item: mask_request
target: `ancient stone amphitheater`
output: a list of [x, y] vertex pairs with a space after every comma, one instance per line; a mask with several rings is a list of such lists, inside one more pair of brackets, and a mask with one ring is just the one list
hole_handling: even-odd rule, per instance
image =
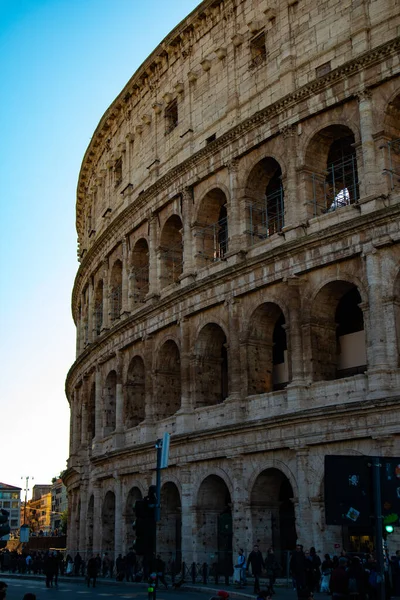
[[69, 551], [125, 553], [134, 541], [133, 506], [155, 480], [156, 440], [170, 432], [169, 467], [162, 472], [161, 519], [158, 530], [158, 550], [165, 560], [219, 564], [222, 571], [240, 546], [248, 553], [257, 539], [263, 552], [273, 544], [281, 561], [297, 540], [324, 552], [340, 547], [359, 549], [373, 545], [370, 527], [326, 525], [324, 510], [324, 456], [332, 454], [399, 456], [400, 409], [400, 227], [400, 18], [396, 0], [205, 0], [167, 36], [139, 68], [103, 116], [85, 154], [78, 180], [76, 213], [80, 264], [73, 291], [72, 310], [77, 329], [77, 355], [65, 382], [71, 410], [70, 456], [65, 477], [69, 500]]

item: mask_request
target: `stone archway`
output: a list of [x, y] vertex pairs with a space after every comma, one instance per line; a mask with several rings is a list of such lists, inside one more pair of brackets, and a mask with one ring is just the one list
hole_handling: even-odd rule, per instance
[[156, 379], [157, 393], [154, 399], [156, 403], [154, 408], [156, 420], [160, 420], [171, 416], [179, 410], [181, 405], [181, 383], [180, 360], [180, 353], [177, 344], [172, 340], [167, 340], [159, 350], [157, 358]]
[[216, 188], [207, 193], [202, 200], [200, 205], [194, 230], [194, 235], [196, 243], [196, 254], [198, 267], [202, 267], [214, 262], [224, 259], [225, 255], [228, 250], [228, 231], [227, 200], [223, 190]]
[[210, 565], [215, 564], [220, 574], [232, 573], [233, 562], [232, 555], [232, 505], [230, 493], [226, 484], [220, 476], [210, 475], [203, 480], [199, 489], [196, 509], [197, 549], [197, 562], [205, 562]]
[[296, 542], [295, 511], [294, 511], [292, 486], [286, 476], [278, 468], [269, 468], [259, 474], [252, 488], [250, 499], [253, 539], [253, 543], [258, 543], [263, 554], [270, 546], [274, 548], [278, 560], [282, 565], [282, 559], [285, 551], [294, 549]]
[[285, 319], [282, 311], [279, 306], [273, 303], [264, 303], [257, 308], [251, 316], [247, 346], [248, 382], [248, 395], [265, 393], [284, 388], [289, 381], [289, 366], [287, 354], [287, 344], [285, 326]]
[[115, 494], [109, 490], [105, 496], [102, 508], [102, 543], [101, 547], [103, 552], [108, 552], [113, 555], [115, 548], [115, 510], [116, 506], [115, 501]]
[[131, 259], [130, 290], [130, 294], [133, 304], [136, 305], [144, 302], [146, 296], [149, 291], [149, 250], [147, 241], [143, 238], [137, 241], [132, 252]]
[[367, 367], [366, 348], [363, 314], [359, 305], [361, 301], [360, 293], [355, 285], [346, 281], [338, 280], [326, 284], [319, 292], [314, 299], [311, 314], [311, 336], [313, 377], [314, 381], [331, 380], [365, 372]]
[[284, 226], [284, 191], [282, 181], [282, 172], [279, 164], [273, 157], [266, 157], [257, 163], [250, 172], [245, 189], [246, 205], [246, 214], [247, 226], [246, 230], [249, 234], [249, 240], [251, 245], [255, 244], [281, 231]]
[[161, 289], [173, 283], [177, 283], [183, 271], [183, 227], [181, 219], [178, 215], [172, 215], [166, 222], [161, 233], [159, 254], [161, 262], [160, 269], [160, 283]]
[[195, 397], [195, 404], [196, 408], [215, 405], [224, 401], [228, 395], [228, 367], [227, 340], [224, 332], [220, 326], [214, 323], [210, 323], [202, 328], [199, 335], [195, 346], [196, 364]]
[[157, 551], [168, 565], [174, 560], [176, 567], [180, 565], [182, 558], [182, 518], [181, 501], [179, 491], [176, 485], [172, 482], [166, 482], [161, 489], [161, 520], [158, 525], [157, 542]]

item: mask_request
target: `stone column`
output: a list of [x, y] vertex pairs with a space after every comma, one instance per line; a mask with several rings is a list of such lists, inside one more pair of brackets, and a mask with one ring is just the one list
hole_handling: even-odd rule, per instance
[[158, 225], [158, 216], [154, 213], [149, 213], [148, 217], [149, 225], [149, 289], [148, 298], [158, 297], [160, 294], [159, 288], [158, 267], [157, 239]]
[[181, 407], [180, 412], [185, 412], [192, 411], [192, 396], [190, 370], [191, 349], [190, 330], [190, 324], [189, 319], [183, 317], [180, 322], [181, 353], [180, 359], [181, 369]]
[[377, 174], [376, 170], [377, 158], [375, 152], [375, 144], [373, 136], [374, 129], [373, 118], [373, 110], [372, 95], [369, 90], [363, 90], [358, 95], [361, 139], [362, 161], [362, 165], [358, 164], [359, 177], [361, 190], [361, 197], [363, 198], [377, 194], [379, 187], [377, 180]]
[[188, 566], [193, 562], [196, 551], [197, 530], [196, 525], [196, 507], [193, 503], [192, 494], [191, 470], [186, 467], [181, 467], [178, 476], [181, 486], [182, 526], [181, 530], [182, 534], [182, 559]]
[[129, 306], [128, 292], [129, 280], [129, 267], [128, 263], [129, 261], [128, 242], [128, 238], [129, 237], [125, 236], [122, 241], [122, 288], [121, 311], [121, 315], [125, 316], [130, 313]]
[[229, 379], [228, 386], [229, 400], [240, 400], [241, 396], [241, 373], [240, 350], [240, 329], [239, 306], [238, 302], [232, 295], [226, 299], [225, 304], [228, 311], [229, 332], [228, 353], [228, 361]]
[[284, 193], [284, 226], [283, 231], [287, 240], [291, 240], [304, 234], [304, 230], [301, 224], [307, 221], [307, 215], [304, 203], [304, 198], [300, 198], [297, 183], [297, 128], [294, 126], [288, 126], [283, 128], [282, 132], [285, 148], [287, 170], [283, 181]]
[[193, 261], [194, 250], [192, 226], [193, 208], [193, 191], [191, 187], [186, 187], [181, 191], [182, 203], [183, 229], [183, 271], [180, 278], [182, 282], [189, 277], [189, 283], [195, 277], [195, 273]]
[[124, 401], [123, 388], [123, 361], [124, 357], [120, 350], [117, 355], [117, 372], [116, 395], [116, 418], [115, 437], [115, 446], [120, 447], [123, 445], [124, 439], [123, 433], [124, 429]]
[[102, 547], [102, 529], [101, 506], [102, 501], [101, 494], [101, 483], [96, 481], [93, 486], [94, 508], [93, 521], [94, 525], [93, 530], [93, 554], [101, 553]]
[[110, 325], [110, 317], [109, 312], [110, 308], [109, 287], [109, 277], [108, 258], [106, 258], [103, 263], [103, 314], [102, 331], [109, 329]]
[[82, 385], [81, 400], [81, 409], [82, 413], [81, 426], [81, 446], [86, 450], [89, 442], [88, 435], [88, 407], [90, 390], [89, 389], [89, 377], [87, 374], [83, 379]]
[[239, 167], [239, 160], [234, 158], [226, 164], [229, 175], [229, 180], [230, 198], [228, 204], [228, 254], [233, 254], [238, 252], [246, 247], [245, 240], [241, 240], [241, 221], [240, 198], [238, 177]]
[[249, 547], [247, 538], [248, 530], [245, 515], [245, 507], [249, 504], [248, 489], [242, 484], [245, 479], [244, 460], [243, 456], [236, 456], [232, 461], [231, 466], [231, 470], [233, 482], [232, 506], [232, 526], [233, 534], [232, 545], [234, 554], [239, 547], [245, 549]]
[[123, 547], [122, 529], [123, 519], [123, 510], [122, 487], [122, 482], [120, 477], [115, 474], [114, 476], [115, 484], [114, 488], [115, 494], [115, 534], [114, 543], [115, 553], [114, 560], [120, 552], [122, 555]]
[[96, 442], [100, 441], [103, 437], [103, 414], [104, 410], [103, 403], [103, 399], [102, 378], [101, 369], [98, 364], [96, 368], [95, 379], [95, 437], [94, 441]]
[[73, 521], [73, 494], [72, 490], [68, 492], [68, 498], [67, 503], [68, 507], [69, 515], [67, 526], [67, 547], [68, 553], [72, 554], [75, 548], [74, 544]]
[[88, 341], [89, 343], [93, 342], [94, 336], [93, 327], [94, 303], [94, 287], [93, 278], [91, 277], [89, 282], [88, 289], [88, 308], [87, 306], [88, 313], [87, 317], [88, 325]]
[[[370, 391], [376, 391], [378, 394], [380, 388], [382, 392], [383, 376], [384, 379], [388, 368], [385, 325], [384, 321], [383, 298], [382, 294], [384, 282], [383, 277], [380, 251], [369, 244], [363, 251], [368, 288], [368, 309], [364, 325], [366, 333], [368, 372], [369, 376]], [[385, 384], [383, 389], [387, 389]]]
[[80, 498], [81, 506], [79, 518], [79, 541], [78, 548], [79, 552], [84, 559], [87, 560], [86, 552], [87, 552], [86, 528], [87, 512], [87, 483], [82, 483], [80, 490]]
[[306, 384], [304, 376], [304, 353], [303, 349], [302, 324], [301, 299], [300, 293], [302, 281], [296, 277], [289, 277], [286, 282], [288, 287], [289, 320], [286, 331], [288, 338], [288, 356], [291, 380], [287, 387], [288, 399], [289, 402], [299, 401], [303, 399]]
[[295, 448], [296, 454], [297, 486], [298, 484], [298, 497], [295, 502], [296, 529], [299, 543], [308, 543], [308, 541], [312, 539], [312, 513], [309, 500], [310, 494], [308, 476], [308, 471], [309, 451], [307, 447], [301, 447], [299, 448]]

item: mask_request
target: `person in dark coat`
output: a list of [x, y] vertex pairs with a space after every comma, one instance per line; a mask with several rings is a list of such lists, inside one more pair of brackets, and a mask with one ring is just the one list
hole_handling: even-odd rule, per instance
[[303, 546], [300, 544], [296, 544], [295, 551], [292, 553], [289, 567], [291, 575], [294, 581], [297, 592], [299, 598], [304, 596], [308, 593], [306, 582], [306, 576], [308, 568], [307, 560], [303, 551]]
[[309, 590], [313, 592], [315, 591], [319, 591], [319, 586], [321, 577], [321, 573], [320, 569], [321, 565], [321, 561], [320, 557], [316, 553], [315, 547], [311, 547], [309, 553], [309, 559], [311, 563], [311, 590]]
[[269, 595], [274, 594], [273, 586], [279, 573], [281, 568], [275, 556], [274, 551], [272, 547], [270, 547], [267, 552], [267, 556], [265, 562], [265, 567], [267, 576], [269, 579]]
[[96, 559], [93, 555], [89, 560], [87, 564], [87, 586], [90, 587], [90, 583], [92, 579], [93, 582], [92, 586], [96, 588], [96, 582], [98, 571], [98, 564]]
[[390, 564], [392, 575], [393, 596], [400, 596], [400, 550], [397, 550], [395, 555], [392, 556], [390, 560]]
[[82, 558], [78, 551], [74, 559], [74, 570], [75, 576], [79, 576], [82, 562]]
[[355, 556], [351, 558], [350, 566], [347, 568], [348, 584], [348, 589], [350, 597], [355, 597], [359, 600], [365, 600], [366, 594], [366, 588], [367, 584], [366, 575], [365, 571], [358, 556]]
[[251, 568], [252, 574], [254, 578], [254, 593], [258, 593], [260, 590], [260, 584], [259, 579], [261, 574], [264, 567], [264, 560], [262, 555], [257, 544], [255, 544], [252, 551], [250, 552], [247, 563], [247, 569]]
[[333, 600], [340, 600], [347, 599], [348, 595], [348, 585], [349, 579], [347, 571], [347, 566], [348, 560], [344, 557], [339, 558], [339, 564], [337, 568], [334, 569], [331, 576], [330, 585]]

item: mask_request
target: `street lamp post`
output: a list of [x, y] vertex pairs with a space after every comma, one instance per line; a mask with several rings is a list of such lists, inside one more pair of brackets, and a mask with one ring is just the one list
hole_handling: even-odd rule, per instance
[[27, 476], [24, 478], [22, 475], [21, 479], [25, 479], [25, 487], [24, 489], [25, 493], [24, 508], [24, 523], [22, 524], [26, 525], [26, 512], [27, 500], [27, 496], [29, 489], [28, 485], [29, 483], [29, 479], [34, 479], [34, 477]]

